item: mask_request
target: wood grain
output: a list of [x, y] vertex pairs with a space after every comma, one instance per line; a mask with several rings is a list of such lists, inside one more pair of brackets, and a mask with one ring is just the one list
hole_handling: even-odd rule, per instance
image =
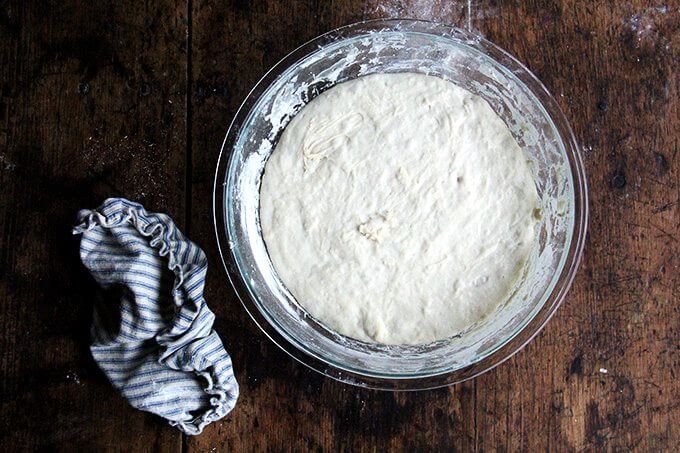
[[65, 451], [115, 450], [176, 451], [181, 447], [181, 435], [154, 416], [135, 411], [115, 392], [93, 362], [87, 349], [90, 314], [96, 287], [77, 259], [77, 243], [70, 233], [78, 208], [95, 207], [108, 196], [124, 196], [144, 202], [148, 208], [167, 211], [182, 223], [184, 213], [186, 46], [186, 3], [163, 0], [152, 5], [133, 1], [66, 1], [32, 2], [0, 2], [0, 176], [0, 374], [0, 451], [57, 449]]
[[[678, 50], [680, 46], [680, 12], [671, 2], [559, 0], [388, 1], [332, 0], [283, 1], [209, 0], [20, 2], [0, 1], [0, 449], [216, 451], [350, 450], [559, 451], [603, 450], [672, 451], [680, 448], [677, 372], [680, 316], [678, 305], [678, 129]], [[434, 391], [398, 394], [359, 389], [328, 380], [291, 360], [259, 332], [231, 291], [216, 252], [211, 215], [212, 177], [225, 131], [241, 100], [269, 67], [298, 45], [330, 29], [359, 20], [394, 16], [429, 19], [471, 27], [513, 54], [535, 72], [561, 104], [582, 146], [589, 182], [591, 220], [584, 261], [572, 289], [560, 310], [536, 339], [512, 359], [473, 381]], [[211, 264], [205, 295], [218, 317], [216, 326], [234, 360], [243, 394], [234, 412], [197, 437], [185, 438], [155, 417], [130, 409], [96, 369], [86, 349], [90, 302], [97, 290], [78, 262], [69, 231], [76, 210], [117, 195], [134, 198], [151, 209], [168, 212], [207, 253]]]

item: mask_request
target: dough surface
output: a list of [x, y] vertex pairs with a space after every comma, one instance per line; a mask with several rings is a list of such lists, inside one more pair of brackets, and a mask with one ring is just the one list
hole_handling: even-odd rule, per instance
[[535, 210], [539, 201], [527, 160], [505, 124], [483, 99], [441, 78], [412, 73], [368, 75], [337, 85], [315, 98], [291, 120], [265, 167], [260, 194], [261, 229], [274, 269], [293, 296], [311, 315], [334, 331], [359, 340], [387, 344], [421, 344], [452, 336], [484, 317], [508, 296], [526, 260], [534, 239]]

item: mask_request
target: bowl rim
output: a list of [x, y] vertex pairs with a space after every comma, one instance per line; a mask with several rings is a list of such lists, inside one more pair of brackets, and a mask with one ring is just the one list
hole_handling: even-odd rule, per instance
[[[579, 147], [573, 132], [560, 106], [541, 81], [525, 66], [506, 51], [480, 36], [460, 28], [431, 21], [408, 19], [373, 19], [354, 23], [333, 29], [302, 44], [282, 58], [265, 73], [248, 93], [232, 119], [222, 144], [215, 172], [213, 196], [213, 217], [218, 249], [222, 263], [233, 289], [246, 311], [263, 333], [275, 344], [300, 363], [335, 380], [363, 387], [387, 390], [421, 390], [447, 386], [473, 378], [499, 365], [521, 350], [540, 332], [562, 303], [575, 277], [585, 244], [588, 219], [588, 199], [586, 175]], [[236, 256], [228, 237], [226, 179], [233, 155], [232, 149], [247, 118], [261, 96], [278, 77], [292, 65], [317, 50], [325, 44], [336, 42], [340, 39], [353, 39], [352, 32], [367, 31], [363, 27], [375, 27], [375, 31], [408, 31], [412, 27], [429, 28], [418, 32], [435, 34], [457, 40], [494, 60], [525, 84], [546, 112], [561, 139], [569, 164], [573, 187], [574, 217], [567, 251], [562, 260], [558, 275], [543, 304], [536, 313], [492, 352], [465, 367], [439, 374], [413, 377], [393, 377], [368, 375], [339, 367], [300, 349], [274, 328], [252, 299], [249, 289], [239, 269]]]

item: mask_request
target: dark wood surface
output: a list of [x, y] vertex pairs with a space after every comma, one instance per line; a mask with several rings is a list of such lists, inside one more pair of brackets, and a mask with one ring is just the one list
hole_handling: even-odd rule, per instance
[[[356, 1], [74, 0], [46, 1], [0, 0], [0, 450], [238, 451], [283, 450], [446, 450], [561, 451], [602, 450], [677, 451], [680, 447], [679, 329], [678, 188], [680, 6], [677, 2], [564, 0], [526, 1]], [[536, 339], [512, 359], [473, 381], [434, 391], [398, 394], [358, 389], [326, 379], [294, 362], [267, 340], [247, 316], [231, 290], [216, 253], [211, 216], [212, 178], [223, 135], [242, 98], [265, 71], [295, 46], [331, 28], [364, 19], [393, 16], [422, 18], [469, 26], [511, 52], [539, 76], [564, 109], [583, 148], [590, 189], [590, 230], [580, 271], [564, 305]], [[233, 358], [243, 395], [233, 413], [189, 439], [154, 416], [133, 410], [116, 394], [87, 352], [89, 313], [96, 288], [79, 263], [70, 229], [79, 208], [94, 207], [108, 196], [124, 196], [141, 202], [151, 210], [168, 212], [194, 241], [206, 250], [211, 264], [206, 290], [207, 301], [218, 316], [216, 326]]]

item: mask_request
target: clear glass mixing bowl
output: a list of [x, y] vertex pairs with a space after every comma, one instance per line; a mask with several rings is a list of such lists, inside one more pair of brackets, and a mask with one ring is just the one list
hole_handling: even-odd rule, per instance
[[[363, 22], [333, 30], [297, 48], [266, 73], [245, 99], [231, 124], [223, 144], [216, 173], [214, 193], [214, 217], [219, 249], [232, 285], [249, 314], [268, 337], [295, 359], [330, 377], [355, 385], [394, 390], [412, 390], [446, 386], [475, 376], [505, 361], [535, 336], [561, 303], [575, 274], [584, 243], [587, 220], [587, 194], [585, 174], [575, 137], [558, 105], [538, 79], [518, 61], [494, 44], [463, 30], [431, 22], [407, 20], [380, 20]], [[542, 206], [542, 217], [537, 225], [535, 245], [521, 281], [496, 311], [458, 335], [424, 346], [387, 346], [362, 342], [334, 333], [305, 312], [281, 283], [268, 257], [259, 224], [259, 187], [264, 166], [280, 135], [292, 116], [316, 95], [338, 83], [368, 74], [386, 72], [414, 72], [440, 76], [482, 96], [508, 125], [530, 162]]]

